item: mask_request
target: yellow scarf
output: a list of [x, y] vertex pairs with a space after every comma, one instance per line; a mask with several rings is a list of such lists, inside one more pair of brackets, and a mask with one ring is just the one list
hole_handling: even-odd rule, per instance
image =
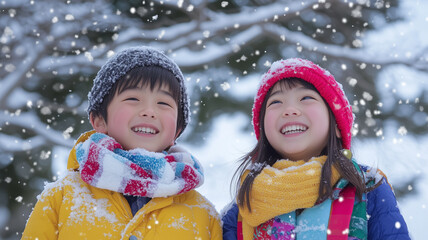
[[[317, 158], [313, 158], [308, 161], [300, 161], [278, 160], [272, 167], [266, 166], [254, 180], [250, 196], [251, 212], [245, 207], [239, 207], [239, 212], [242, 218], [242, 229], [244, 240], [252, 239], [254, 228], [276, 216], [291, 212], [300, 209], [309, 208], [314, 206], [319, 194], [319, 188], [321, 176], [321, 170], [328, 156], [322, 156]], [[333, 166], [331, 180], [333, 186], [340, 178], [338, 171]], [[244, 174], [242, 180], [244, 180], [249, 171], [247, 170]]]

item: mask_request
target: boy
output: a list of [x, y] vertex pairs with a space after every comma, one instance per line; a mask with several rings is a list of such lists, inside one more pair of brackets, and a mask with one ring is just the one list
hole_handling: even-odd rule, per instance
[[67, 167], [69, 171], [65, 177], [52, 184], [47, 184], [38, 201], [27, 223], [22, 239], [193, 239], [220, 239], [222, 234], [219, 217], [213, 206], [194, 189], [203, 183], [203, 174], [199, 163], [187, 152], [177, 150], [172, 147], [188, 123], [189, 117], [189, 105], [183, 76], [177, 65], [163, 54], [151, 48], [143, 47], [126, 49], [112, 57], [101, 69], [94, 80], [94, 85], [88, 96], [89, 100], [88, 112], [93, 131], [82, 134], [70, 154]]

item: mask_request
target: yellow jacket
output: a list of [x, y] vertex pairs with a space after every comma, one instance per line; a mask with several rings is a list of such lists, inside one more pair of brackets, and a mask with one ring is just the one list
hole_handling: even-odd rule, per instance
[[[22, 239], [133, 239], [183, 239], [187, 240], [194, 239], [222, 239], [222, 233], [219, 216], [213, 205], [194, 189], [186, 193], [165, 198], [153, 198], [133, 216], [129, 204], [121, 193], [115, 192], [94, 187], [81, 180], [80, 173], [76, 170], [79, 166], [75, 155], [75, 151], [73, 147], [68, 160], [68, 172], [65, 177], [53, 183], [47, 184], [43, 192], [38, 197], [38, 201], [27, 223]], [[78, 139], [78, 143], [86, 140], [93, 132], [89, 132]]]

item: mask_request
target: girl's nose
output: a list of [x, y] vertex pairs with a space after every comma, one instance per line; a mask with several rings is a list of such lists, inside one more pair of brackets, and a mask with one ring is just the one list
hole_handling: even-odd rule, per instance
[[301, 113], [299, 109], [293, 106], [286, 106], [283, 113], [284, 116], [299, 116]]

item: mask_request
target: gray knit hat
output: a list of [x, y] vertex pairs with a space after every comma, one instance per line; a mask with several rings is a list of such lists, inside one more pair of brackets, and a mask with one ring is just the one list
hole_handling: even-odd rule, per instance
[[180, 85], [180, 96], [181, 96], [179, 104], [183, 112], [184, 122], [182, 132], [190, 121], [190, 117], [189, 100], [184, 82], [184, 78], [180, 69], [171, 59], [156, 49], [142, 46], [143, 47], [131, 47], [119, 52], [109, 59], [101, 68], [94, 79], [93, 86], [88, 96], [89, 105], [87, 111], [88, 115], [91, 112], [99, 109], [104, 98], [109, 92], [118, 79], [125, 75], [131, 70], [137, 67], [157, 66], [170, 71], [177, 79]]

